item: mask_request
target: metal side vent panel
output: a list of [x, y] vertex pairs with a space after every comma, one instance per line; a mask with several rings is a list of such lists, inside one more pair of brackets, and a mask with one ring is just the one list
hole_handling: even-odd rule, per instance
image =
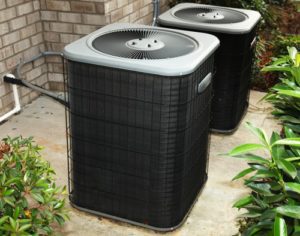
[[189, 37], [182, 34], [165, 31], [161, 30], [141, 29], [129, 29], [127, 30], [119, 30], [106, 33], [101, 35], [95, 39], [92, 44], [94, 48], [100, 52], [110, 55], [118, 57], [134, 59], [142, 59], [151, 60], [160, 59], [173, 58], [181, 56], [186, 55], [194, 51], [197, 47], [197, 43]]
[[191, 8], [187, 8], [181, 9], [175, 12], [174, 15], [179, 18], [183, 20], [191, 21], [195, 22], [213, 24], [221, 24], [236, 23], [241, 22], [247, 19], [246, 15], [240, 12], [234, 10], [228, 9], [204, 7], [193, 7]]

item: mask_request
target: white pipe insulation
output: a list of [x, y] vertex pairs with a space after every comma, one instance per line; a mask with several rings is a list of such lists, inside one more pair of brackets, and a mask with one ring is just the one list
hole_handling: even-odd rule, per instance
[[[11, 116], [19, 112], [21, 109], [19, 96], [17, 88], [17, 85], [13, 84], [12, 87], [14, 99], [15, 103], [14, 108], [5, 114], [0, 117], [0, 123], [7, 119]], [[12, 74], [6, 74], [8, 75], [4, 75], [13, 79], [15, 79], [15, 76]]]

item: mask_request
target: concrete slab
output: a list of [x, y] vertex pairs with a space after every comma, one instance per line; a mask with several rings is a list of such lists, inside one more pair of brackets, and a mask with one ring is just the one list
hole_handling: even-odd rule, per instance
[[[256, 142], [255, 137], [245, 128], [244, 124], [247, 120], [259, 127], [263, 127], [269, 135], [274, 130], [279, 130], [280, 127], [270, 114], [270, 105], [263, 102], [257, 103], [265, 94], [252, 90], [250, 100], [250, 105], [247, 113], [239, 129], [232, 135], [218, 135], [214, 134], [211, 136], [210, 155], [209, 176], [208, 181], [202, 193], [199, 197], [189, 216], [183, 226], [177, 230], [163, 235], [174, 236], [230, 236], [238, 232], [235, 219], [239, 213], [237, 210], [232, 208], [232, 203], [248, 191], [243, 186], [241, 181], [231, 182], [232, 177], [240, 171], [247, 165], [243, 162], [235, 159], [218, 156], [220, 153], [224, 153], [239, 144], [247, 142]], [[37, 143], [45, 147], [43, 153], [44, 157], [48, 160], [56, 171], [58, 184], [63, 185], [67, 185], [67, 171], [65, 119], [64, 107], [57, 103], [47, 98], [42, 96], [32, 103], [24, 107], [21, 113], [15, 116], [0, 126], [0, 139], [7, 136], [15, 136], [22, 135], [23, 137], [34, 136]], [[102, 218], [81, 212], [69, 206], [71, 219], [62, 229], [59, 229], [59, 235], [90, 236], [98, 235], [113, 236], [121, 236], [160, 235], [160, 233], [126, 224]]]

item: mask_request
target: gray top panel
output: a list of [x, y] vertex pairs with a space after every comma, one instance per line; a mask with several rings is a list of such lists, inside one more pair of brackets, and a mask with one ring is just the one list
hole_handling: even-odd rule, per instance
[[[190, 3], [183, 3], [177, 5], [171, 9], [160, 15], [158, 19], [159, 24], [163, 26], [168, 26], [180, 28], [185, 29], [190, 29], [200, 31], [205, 31], [225, 33], [238, 34], [244, 34], [250, 32], [255, 26], [259, 21], [261, 16], [259, 12], [250, 10], [224, 7], [209, 5]], [[212, 14], [209, 12], [204, 15], [200, 14], [193, 16], [195, 17], [187, 16], [184, 20], [182, 16], [182, 11], [185, 9], [189, 9], [195, 13], [193, 14], [197, 14], [197, 9], [210, 9], [215, 10], [216, 14]], [[224, 15], [218, 14], [218, 10], [223, 11]], [[232, 20], [228, 19], [232, 14]], [[197, 16], [200, 20], [196, 20]]]
[[[195, 71], [219, 46], [219, 41], [215, 36], [203, 33], [185, 31], [133, 24], [121, 23], [116, 23], [104, 27], [66, 46], [63, 53], [65, 58], [75, 61], [127, 70], [166, 76], [177, 76], [189, 74]], [[98, 40], [101, 36], [106, 35], [112, 32], [127, 31], [134, 32], [141, 29], [148, 29], [154, 31], [166, 32], [166, 34], [182, 36], [182, 38], [187, 38], [189, 43], [182, 45], [175, 45], [174, 41], [168, 44], [169, 40], [164, 40], [164, 37], [150, 49], [148, 49], [148, 42], [138, 41], [139, 39], [128, 40], [126, 43], [126, 49], [135, 50], [137, 46], [139, 50], [152, 51], [150, 52], [158, 51], [165, 47], [174, 51], [181, 50], [180, 47], [192, 47], [192, 49], [186, 49], [182, 56], [176, 56], [176, 52], [171, 58], [158, 59], [154, 58], [149, 59], [140, 59], [139, 57], [127, 58], [127, 56], [118, 56], [118, 50], [124, 50], [121, 48], [119, 49], [120, 43], [124, 49], [124, 43], [113, 39], [106, 46], [116, 49], [112, 56], [105, 50], [103, 48], [102, 42]]]

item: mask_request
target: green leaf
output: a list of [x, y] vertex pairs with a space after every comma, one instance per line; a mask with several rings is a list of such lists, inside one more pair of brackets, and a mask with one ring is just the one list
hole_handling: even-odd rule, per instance
[[[283, 157], [284, 157], [285, 153], [285, 149], [284, 146], [278, 145], [274, 145], [276, 146], [272, 146], [271, 150], [272, 154], [272, 157], [277, 159]], [[273, 132], [271, 138], [271, 145], [277, 141], [281, 139], [280, 135], [277, 133]]]
[[62, 217], [65, 221], [70, 219], [69, 216], [65, 213], [58, 213], [55, 215], [58, 215]]
[[300, 119], [298, 119], [290, 115], [282, 115], [281, 117], [280, 115], [280, 120], [283, 121], [296, 124], [300, 124]]
[[44, 199], [42, 195], [39, 193], [32, 193], [31, 191], [31, 196], [37, 201], [41, 203], [44, 203]]
[[255, 197], [254, 195], [253, 198], [253, 199], [256, 204], [262, 209], [266, 209], [269, 208], [269, 204], [260, 199], [259, 196]]
[[[296, 138], [297, 136], [294, 131], [290, 128], [286, 127], [284, 127], [285, 135], [288, 138]], [[300, 158], [300, 150], [297, 148], [291, 147], [292, 150], [297, 157], [299, 156]], [[300, 118], [299, 121], [300, 123]]]
[[240, 217], [251, 218], [256, 218], [261, 216], [261, 213], [255, 212], [250, 212], [242, 214], [241, 213]]
[[9, 217], [10, 216], [4, 216], [0, 218], [0, 225], [1, 225], [5, 222], [6, 222]]
[[300, 157], [288, 157], [290, 158], [286, 158], [285, 160], [291, 162], [295, 161], [299, 161], [300, 159]]
[[64, 204], [64, 202], [59, 202], [54, 205], [54, 209], [58, 209], [62, 207]]
[[13, 216], [14, 219], [16, 220], [19, 216], [20, 211], [20, 207], [17, 206], [14, 211]]
[[11, 217], [9, 217], [9, 221], [12, 228], [15, 230], [17, 225], [16, 221]]
[[297, 98], [300, 98], [300, 91], [290, 90], [281, 90], [283, 91], [278, 91], [278, 95], [279, 94], [285, 95]]
[[9, 196], [13, 194], [15, 190], [13, 189], [10, 189], [6, 190], [3, 194], [3, 196]]
[[[295, 138], [299, 137], [294, 131], [293, 129], [285, 125], [284, 128], [284, 133], [287, 139], [288, 138]], [[295, 118], [296, 115], [297, 117], [297, 114], [293, 114], [292, 119], [285, 120], [287, 121], [287, 122], [296, 124], [300, 124], [300, 119]]]
[[13, 207], [15, 207], [15, 204], [10, 197], [4, 197], [3, 199], [5, 202]]
[[233, 177], [232, 181], [239, 179], [254, 171], [252, 168], [248, 168], [244, 170], [239, 173], [234, 177]]
[[248, 123], [247, 121], [246, 126], [252, 133], [258, 137], [262, 144], [264, 144], [264, 145], [267, 149], [269, 146], [268, 138], [264, 130], [258, 128], [254, 126], [249, 122]]
[[294, 47], [287, 47], [287, 48], [289, 55], [290, 58], [293, 62], [295, 66], [296, 64], [296, 58], [298, 53], [296, 48]]
[[262, 195], [267, 196], [273, 196], [273, 195], [270, 191], [270, 185], [266, 183], [255, 183], [251, 182], [246, 185], [254, 191]]
[[265, 210], [262, 214], [260, 218], [260, 221], [270, 219], [272, 220], [275, 219], [276, 213], [274, 209], [269, 209]]
[[300, 125], [290, 124], [286, 123], [288, 124], [285, 124], [285, 126], [290, 128], [295, 132], [299, 132], [300, 134]]
[[272, 65], [265, 67], [261, 70], [264, 72], [269, 72], [273, 71], [282, 72], [289, 72], [289, 73], [291, 72], [291, 68], [287, 67], [284, 67], [280, 65]]
[[4, 172], [3, 175], [1, 177], [1, 184], [4, 185], [6, 180], [6, 175]]
[[257, 163], [269, 165], [270, 163], [271, 162], [266, 159], [265, 159], [262, 157], [249, 153], [250, 154], [245, 154], [241, 155], [233, 156], [235, 158], [239, 158], [243, 160], [248, 161], [250, 163]]
[[283, 205], [285, 206], [281, 206], [276, 208], [276, 212], [285, 216], [286, 216], [296, 219], [300, 219], [300, 206], [295, 206], [287, 205]]
[[17, 178], [12, 178], [7, 180], [5, 184], [7, 186], [9, 186], [11, 184], [16, 184], [20, 182], [20, 178], [16, 177]]
[[240, 199], [234, 203], [233, 207], [240, 209], [241, 208], [253, 202], [253, 200], [252, 196], [247, 196], [245, 197], [241, 199]]
[[23, 178], [24, 182], [27, 182], [29, 178], [30, 174], [30, 172], [28, 169], [25, 173], [24, 177]]
[[18, 220], [21, 224], [28, 223], [29, 223], [33, 220], [31, 219], [18, 219]]
[[288, 175], [292, 178], [295, 179], [297, 175], [297, 170], [295, 166], [290, 162], [289, 162], [284, 159], [277, 159], [276, 162], [279, 168], [281, 169]]
[[300, 138], [285, 138], [287, 139], [282, 139], [277, 141], [273, 144], [272, 145], [272, 146], [277, 145], [286, 145], [291, 146], [300, 147]]
[[249, 152], [261, 149], [264, 149], [265, 147], [264, 145], [260, 144], [255, 144], [250, 143], [246, 144], [243, 144], [236, 147], [229, 152], [228, 155], [233, 156], [241, 155], [242, 154], [249, 153]]
[[284, 219], [280, 216], [276, 216], [274, 223], [274, 228], [273, 226], [274, 232], [274, 236], [285, 236], [289, 235], [287, 233], [287, 227]]
[[286, 182], [288, 183], [285, 183], [286, 190], [292, 191], [297, 193], [300, 194], [300, 184], [298, 183], [290, 182]]
[[264, 197], [264, 201], [268, 203], [272, 203], [279, 202], [285, 199], [287, 197], [283, 194], [277, 194], [273, 196], [266, 196]]
[[46, 188], [50, 185], [43, 179], [40, 179], [36, 182], [35, 186], [38, 187]]
[[44, 226], [42, 229], [49, 235], [51, 235], [52, 231], [53, 232], [52, 228], [51, 228], [48, 226]]
[[53, 216], [55, 217], [54, 218], [59, 225], [62, 226], [63, 225], [65, 221], [64, 218], [57, 214]]
[[268, 170], [270, 169], [261, 164], [255, 163], [248, 163], [248, 164], [252, 169], [257, 170]]
[[259, 170], [250, 178], [253, 179], [258, 179], [273, 178], [277, 179], [279, 177], [276, 174], [269, 170]]
[[23, 232], [32, 227], [32, 225], [30, 224], [26, 224], [24, 225], [19, 228], [19, 232]]

